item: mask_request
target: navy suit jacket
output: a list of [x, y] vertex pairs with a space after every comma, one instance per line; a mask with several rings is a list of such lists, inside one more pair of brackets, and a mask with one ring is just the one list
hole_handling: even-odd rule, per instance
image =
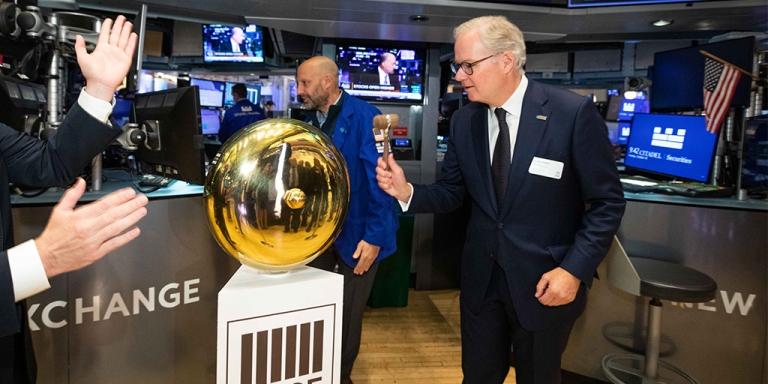
[[0, 241], [2, 248], [0, 255], [0, 383], [13, 383], [13, 370], [20, 367], [13, 365], [23, 361], [24, 357], [18, 354], [29, 354], [31, 350], [29, 332], [21, 333], [22, 327], [26, 327], [26, 315], [23, 303], [15, 304], [13, 285], [6, 250], [14, 245], [12, 228], [11, 207], [8, 183], [12, 182], [34, 187], [66, 186], [72, 183], [96, 154], [100, 152], [120, 134], [120, 128], [112, 128], [95, 119], [81, 108], [79, 104], [75, 104], [58, 130], [45, 141], [34, 138], [0, 123]]
[[373, 117], [381, 113], [376, 107], [345, 93], [341, 110], [337, 119], [332, 140], [343, 156], [347, 166], [350, 184], [350, 204], [347, 218], [335, 243], [341, 257], [347, 265], [354, 268], [358, 261], [352, 257], [360, 241], [364, 240], [370, 244], [381, 247], [376, 262], [390, 256], [396, 249], [396, 232], [399, 226], [395, 200], [379, 188], [375, 171], [380, 155], [377, 151], [373, 134]]
[[[487, 125], [487, 104], [470, 103], [452, 116], [448, 148], [443, 163], [442, 174], [436, 183], [428, 186], [415, 185], [409, 212], [448, 212], [460, 206], [466, 196], [472, 199], [472, 207], [461, 262], [461, 298], [474, 313], [480, 312], [494, 264], [494, 254], [499, 251], [516, 312], [524, 329], [534, 331], [559, 327], [578, 317], [585, 307], [586, 287], [590, 286], [597, 267], [605, 256], [623, 215], [625, 203], [605, 124], [590, 100], [566, 90], [529, 81], [524, 100], [505, 198], [501, 206], [497, 205], [492, 184]], [[554, 307], [543, 306], [535, 297], [536, 286], [542, 275], [560, 266], [581, 280], [582, 284], [574, 301], [566, 305]], [[561, 179], [556, 179], [528, 173], [534, 156], [564, 163]]]

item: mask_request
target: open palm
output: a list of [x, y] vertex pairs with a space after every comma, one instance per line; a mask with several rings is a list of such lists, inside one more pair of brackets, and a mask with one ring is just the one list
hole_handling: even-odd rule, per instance
[[87, 90], [90, 95], [111, 102], [112, 96], [127, 74], [131, 65], [138, 36], [132, 32], [132, 24], [126, 21], [125, 17], [120, 15], [113, 24], [112, 19], [106, 19], [103, 24], [95, 50], [88, 55], [84, 40], [81, 36], [77, 36], [75, 47], [79, 66], [86, 80]]

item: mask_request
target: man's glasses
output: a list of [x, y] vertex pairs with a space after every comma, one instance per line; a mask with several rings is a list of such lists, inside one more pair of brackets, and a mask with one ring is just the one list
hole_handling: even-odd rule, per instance
[[463, 70], [466, 74], [471, 76], [473, 73], [473, 67], [482, 62], [494, 56], [498, 55], [498, 53], [486, 57], [473, 62], [464, 62], [460, 63], [452, 62], [450, 67], [455, 75], [459, 69]]

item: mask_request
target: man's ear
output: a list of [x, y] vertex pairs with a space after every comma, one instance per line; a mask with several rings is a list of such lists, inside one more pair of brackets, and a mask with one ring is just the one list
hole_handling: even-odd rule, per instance
[[516, 56], [510, 51], [506, 51], [502, 53], [502, 59], [503, 67], [504, 71], [508, 73], [509, 72], [515, 68], [516, 58]]

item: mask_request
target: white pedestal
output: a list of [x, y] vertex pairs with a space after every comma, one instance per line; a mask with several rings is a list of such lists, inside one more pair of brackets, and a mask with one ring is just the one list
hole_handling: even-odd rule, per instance
[[297, 268], [286, 275], [276, 276], [263, 274], [249, 267], [242, 266], [218, 294], [217, 384], [325, 384], [338, 383], [340, 378], [340, 366], [343, 290], [343, 276], [309, 267]]

